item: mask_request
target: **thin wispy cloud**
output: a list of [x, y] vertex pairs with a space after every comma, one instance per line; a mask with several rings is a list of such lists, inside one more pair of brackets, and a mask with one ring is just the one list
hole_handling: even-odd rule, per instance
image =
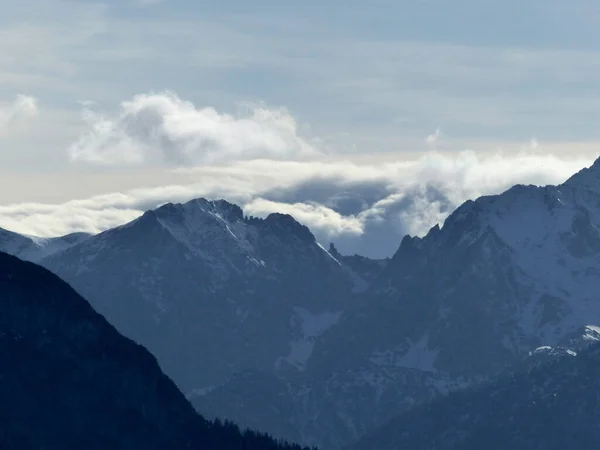
[[131, 0], [131, 1], [134, 5], [141, 6], [149, 6], [156, 5], [162, 3], [163, 3], [167, 0]]
[[425, 141], [431, 147], [435, 148], [440, 137], [440, 130], [439, 127], [436, 131], [428, 136], [427, 137]]
[[22, 125], [30, 119], [38, 115], [39, 113], [38, 101], [33, 97], [25, 95], [17, 95], [17, 97], [11, 102], [0, 103], [0, 136], [10, 133], [13, 128]]

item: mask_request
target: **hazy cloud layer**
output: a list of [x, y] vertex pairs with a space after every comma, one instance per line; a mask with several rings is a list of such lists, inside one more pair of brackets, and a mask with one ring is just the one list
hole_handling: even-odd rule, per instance
[[219, 112], [210, 107], [198, 108], [191, 103], [183, 100], [171, 92], [135, 96], [132, 100], [121, 103], [120, 110], [116, 116], [106, 117], [88, 110], [83, 113], [90, 128], [68, 149], [72, 160], [103, 164], [151, 164], [166, 163], [172, 165], [189, 165], [264, 158], [277, 160], [300, 159], [317, 156], [317, 150], [299, 135], [295, 119], [286, 111], [253, 106], [236, 116]]
[[592, 162], [592, 158], [562, 158], [534, 153], [479, 155], [469, 151], [456, 154], [428, 153], [419, 159], [412, 161], [360, 164], [347, 161], [312, 162], [288, 162], [264, 160], [242, 161], [225, 166], [207, 166], [185, 170], [200, 180], [196, 183], [135, 190], [120, 194], [109, 194], [55, 205], [27, 204], [0, 206], [0, 226], [20, 232], [45, 236], [53, 236], [75, 231], [95, 232], [124, 223], [138, 216], [145, 210], [170, 201], [179, 202], [200, 196], [229, 199], [242, 205], [247, 214], [263, 216], [276, 211], [291, 214], [304, 224], [308, 225], [322, 242], [334, 241], [343, 252], [356, 252], [373, 256], [389, 256], [395, 251], [403, 235], [407, 233], [422, 235], [433, 225], [442, 221], [455, 208], [467, 199], [490, 193], [498, 193], [517, 183], [544, 185], [562, 182], [573, 173]]

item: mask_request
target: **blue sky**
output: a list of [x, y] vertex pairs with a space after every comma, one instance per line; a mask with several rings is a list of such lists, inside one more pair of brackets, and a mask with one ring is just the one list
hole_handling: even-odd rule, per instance
[[[420, 160], [435, 151], [443, 164], [463, 167], [453, 162], [460, 151], [471, 150], [477, 157], [473, 171], [500, 150], [509, 154], [529, 152], [572, 170], [592, 161], [597, 153], [600, 129], [597, 125], [600, 88], [599, 5], [589, 0], [466, 1], [331, 1], [321, 2], [146, 0], [98, 1], [78, 0], [23, 0], [3, 5], [0, 30], [0, 174], [9, 186], [0, 193], [0, 225], [47, 234], [15, 220], [7, 208], [30, 203], [59, 206], [76, 199], [177, 184], [180, 171], [249, 163], [258, 158], [307, 164], [317, 161], [374, 165], [387, 174], [385, 164]], [[510, 171], [494, 185], [463, 189], [450, 205], [472, 196], [504, 188], [513, 181], [557, 181], [568, 174], [531, 158], [528, 179], [515, 178]], [[260, 187], [234, 194], [212, 188], [209, 193], [251, 199], [270, 197]], [[97, 231], [115, 221], [94, 219], [78, 227]], [[229, 114], [236, 118], [214, 137], [215, 128]], [[423, 230], [442, 217], [442, 213], [423, 220]], [[400, 222], [397, 234], [414, 229]], [[303, 205], [301, 193], [291, 197]], [[128, 114], [121, 102], [131, 102]], [[255, 118], [257, 107], [263, 116]]]
[[453, 138], [526, 141], [534, 136], [548, 140], [596, 140], [594, 96], [600, 92], [596, 76], [599, 67], [595, 13], [599, 9], [592, 1], [459, 1], [281, 2], [215, 2], [166, 0], [161, 2], [138, 0], [102, 3], [88, 1], [26, 0], [18, 6], [9, 5], [3, 19], [7, 41], [17, 41], [6, 59], [16, 53], [14, 73], [38, 78], [38, 82], [19, 79], [2, 83], [5, 98], [15, 91], [31, 93], [49, 107], [76, 108], [75, 99], [99, 101], [108, 109], [133, 94], [170, 88], [189, 101], [231, 110], [241, 99], [288, 107], [297, 117], [325, 134], [345, 132], [355, 125], [364, 133], [385, 133], [390, 149], [396, 149], [399, 134], [418, 140], [438, 127]]

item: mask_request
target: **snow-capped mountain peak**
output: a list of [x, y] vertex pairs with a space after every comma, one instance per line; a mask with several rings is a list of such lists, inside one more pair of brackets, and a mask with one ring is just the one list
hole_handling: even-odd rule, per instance
[[297, 222], [291, 215], [274, 213], [264, 218], [245, 217], [242, 208], [224, 200], [213, 201], [200, 198], [181, 204], [168, 203], [154, 210], [147, 211], [143, 216], [124, 227], [136, 226], [140, 228], [140, 233], [144, 222], [160, 224], [176, 240], [187, 248], [191, 254], [210, 260], [219, 259], [225, 253], [243, 254], [255, 265], [266, 265], [261, 253], [264, 238], [290, 244], [294, 242], [312, 246], [316, 245], [315, 237], [308, 228]]
[[[597, 161], [591, 168], [585, 169], [560, 186], [548, 186], [542, 187], [518, 185], [499, 195], [482, 197], [472, 202], [465, 203], [448, 218], [440, 231], [424, 238], [422, 245], [430, 253], [436, 254], [443, 249], [448, 252], [458, 247], [469, 248], [485, 234], [493, 235], [507, 256], [506, 267], [518, 271], [518, 284], [528, 292], [518, 309], [523, 333], [541, 339], [545, 344], [552, 345], [581, 324], [591, 314], [600, 318], [600, 307], [595, 300], [600, 277], [600, 236], [600, 165]], [[484, 251], [478, 258], [485, 257]]]
[[225, 249], [232, 249], [251, 254], [255, 252], [252, 243], [252, 232], [246, 225], [241, 208], [223, 200], [211, 201], [204, 199], [196, 199], [183, 204], [167, 204], [145, 214], [155, 218], [176, 240], [182, 244], [192, 253], [207, 259], [215, 259], [214, 251], [221, 252]]

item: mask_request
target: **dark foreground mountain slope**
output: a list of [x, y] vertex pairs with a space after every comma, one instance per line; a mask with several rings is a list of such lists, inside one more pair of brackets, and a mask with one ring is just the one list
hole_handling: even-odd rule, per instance
[[575, 355], [566, 355], [547, 364], [503, 378], [492, 384], [456, 393], [419, 407], [402, 415], [384, 427], [365, 436], [349, 450], [426, 450], [510, 450], [514, 449], [531, 450], [597, 449], [600, 440], [600, 346], [597, 344]]
[[249, 432], [242, 436], [234, 425], [208, 422], [198, 415], [169, 378], [161, 372], [155, 359], [148, 351], [121, 335], [67, 284], [47, 270], [0, 252], [0, 448], [20, 450], [36, 449], [238, 449], [242, 448], [265, 449], [291, 448], [276, 443], [267, 436]]

